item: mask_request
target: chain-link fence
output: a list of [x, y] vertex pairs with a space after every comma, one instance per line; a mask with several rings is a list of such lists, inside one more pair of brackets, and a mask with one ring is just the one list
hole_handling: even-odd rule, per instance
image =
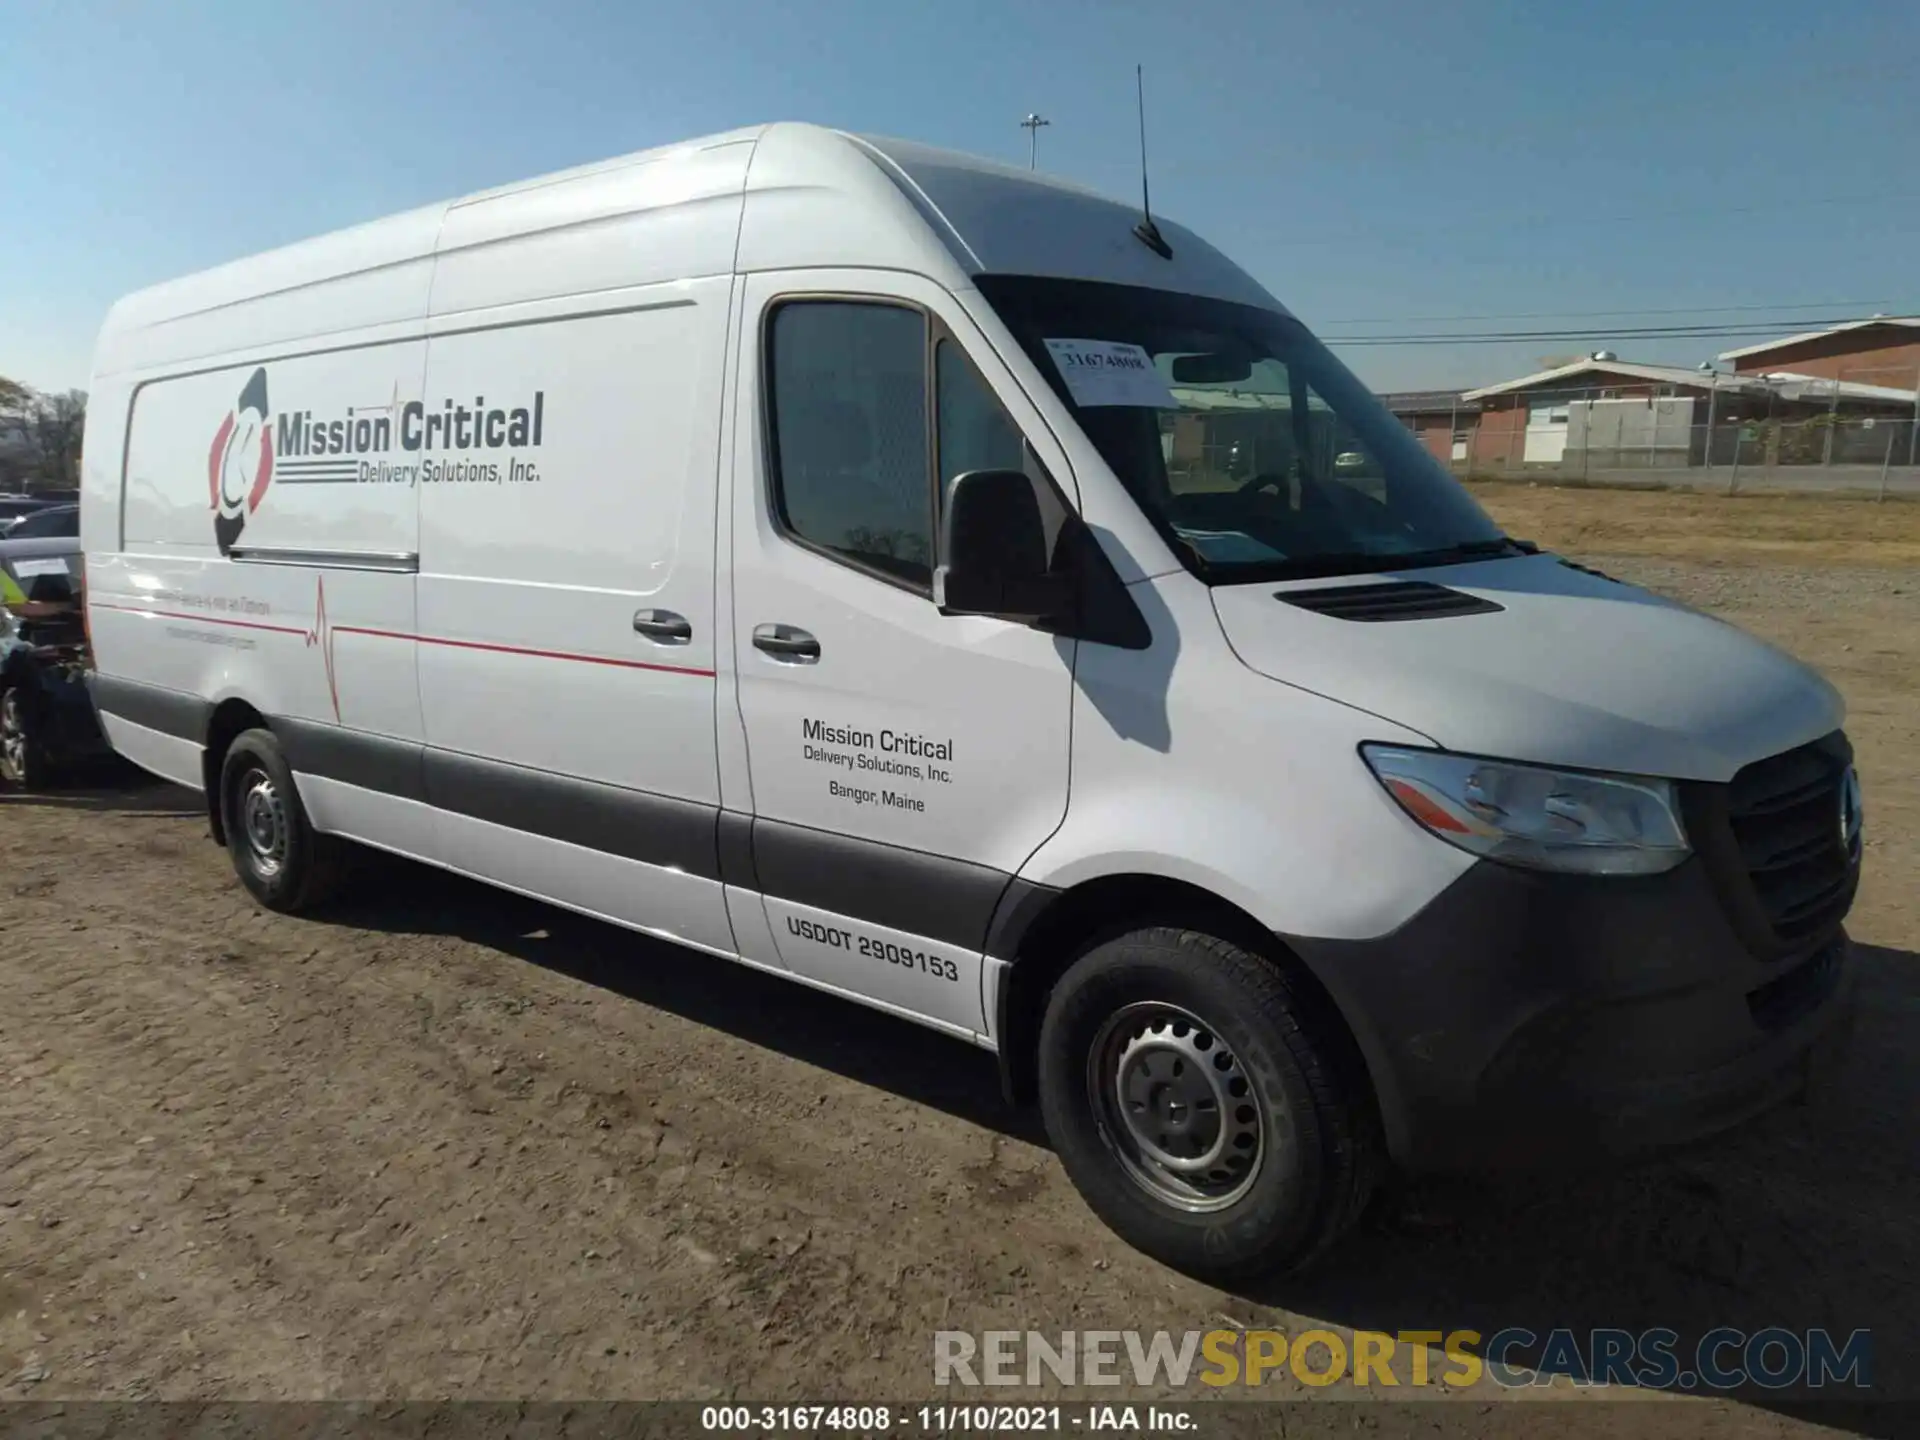
[[1699, 385], [1629, 384], [1492, 396], [1443, 408], [1431, 402], [1401, 417], [1437, 457], [1460, 475], [1553, 483], [1647, 485], [1727, 490], [1857, 491], [1920, 496], [1920, 377], [1910, 365], [1897, 371], [1860, 365], [1823, 377], [1792, 375], [1703, 375]]

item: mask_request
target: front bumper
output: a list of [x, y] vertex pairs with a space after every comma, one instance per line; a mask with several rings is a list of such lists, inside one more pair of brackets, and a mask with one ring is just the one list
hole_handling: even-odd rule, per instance
[[1323, 982], [1349, 1022], [1371, 1072], [1391, 1154], [1401, 1167], [1416, 1172], [1575, 1164], [1679, 1145], [1729, 1127], [1806, 1091], [1845, 1043], [1854, 992], [1848, 940], [1839, 926], [1765, 959], [1737, 932], [1707, 863], [1696, 856], [1665, 875], [1627, 879], [1549, 875], [1481, 861], [1396, 932], [1359, 943], [1282, 937]]

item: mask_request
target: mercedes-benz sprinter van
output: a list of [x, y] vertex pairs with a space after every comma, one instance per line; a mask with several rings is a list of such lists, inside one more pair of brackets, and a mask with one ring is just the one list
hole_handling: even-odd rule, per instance
[[1796, 661], [1726, 624], [1511, 539], [1278, 300], [1193, 233], [1062, 182], [916, 145], [782, 123], [630, 156], [345, 230], [129, 297], [106, 320], [91, 386], [82, 506], [96, 703], [122, 755], [205, 796], [212, 831], [262, 904], [293, 911], [321, 899], [347, 840], [408, 856], [873, 1005], [996, 1051], [1013, 1097], [1036, 1096], [1065, 1168], [1095, 1210], [1130, 1242], [1194, 1273], [1225, 1277], [1300, 1263], [1343, 1230], [1379, 1175], [1613, 1153], [1692, 1140], [1797, 1094], [1844, 1028], [1862, 809], [1836, 691]]

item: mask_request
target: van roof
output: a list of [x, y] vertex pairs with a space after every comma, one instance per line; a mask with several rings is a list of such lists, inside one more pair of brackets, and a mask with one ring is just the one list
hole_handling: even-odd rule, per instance
[[[915, 270], [959, 288], [980, 273], [1057, 275], [1153, 286], [1272, 306], [1274, 301], [1238, 267], [1183, 227], [1155, 217], [1175, 255], [1164, 261], [1131, 234], [1139, 212], [1082, 186], [965, 153], [805, 124], [777, 123], [720, 133], [514, 182], [298, 242], [134, 293], [115, 304], [103, 330], [95, 372], [166, 362], [176, 350], [154, 333], [266, 295], [282, 297], [356, 276], [377, 287], [379, 271], [393, 275], [397, 297], [401, 275], [447, 249], [449, 232], [484, 231], [483, 243], [675, 205], [691, 207], [745, 195], [733, 263], [709, 273], [821, 266], [872, 266]], [[124, 354], [111, 342], [129, 332], [148, 332]]]

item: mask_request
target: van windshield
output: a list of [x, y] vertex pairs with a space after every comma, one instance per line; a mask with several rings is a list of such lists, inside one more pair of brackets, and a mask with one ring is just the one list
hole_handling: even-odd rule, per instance
[[1276, 312], [1188, 295], [1104, 283], [1031, 277], [984, 276], [978, 287], [1033, 358], [1109, 465], [1192, 572], [1211, 584], [1409, 568], [1521, 552], [1402, 424], [1298, 321]]

